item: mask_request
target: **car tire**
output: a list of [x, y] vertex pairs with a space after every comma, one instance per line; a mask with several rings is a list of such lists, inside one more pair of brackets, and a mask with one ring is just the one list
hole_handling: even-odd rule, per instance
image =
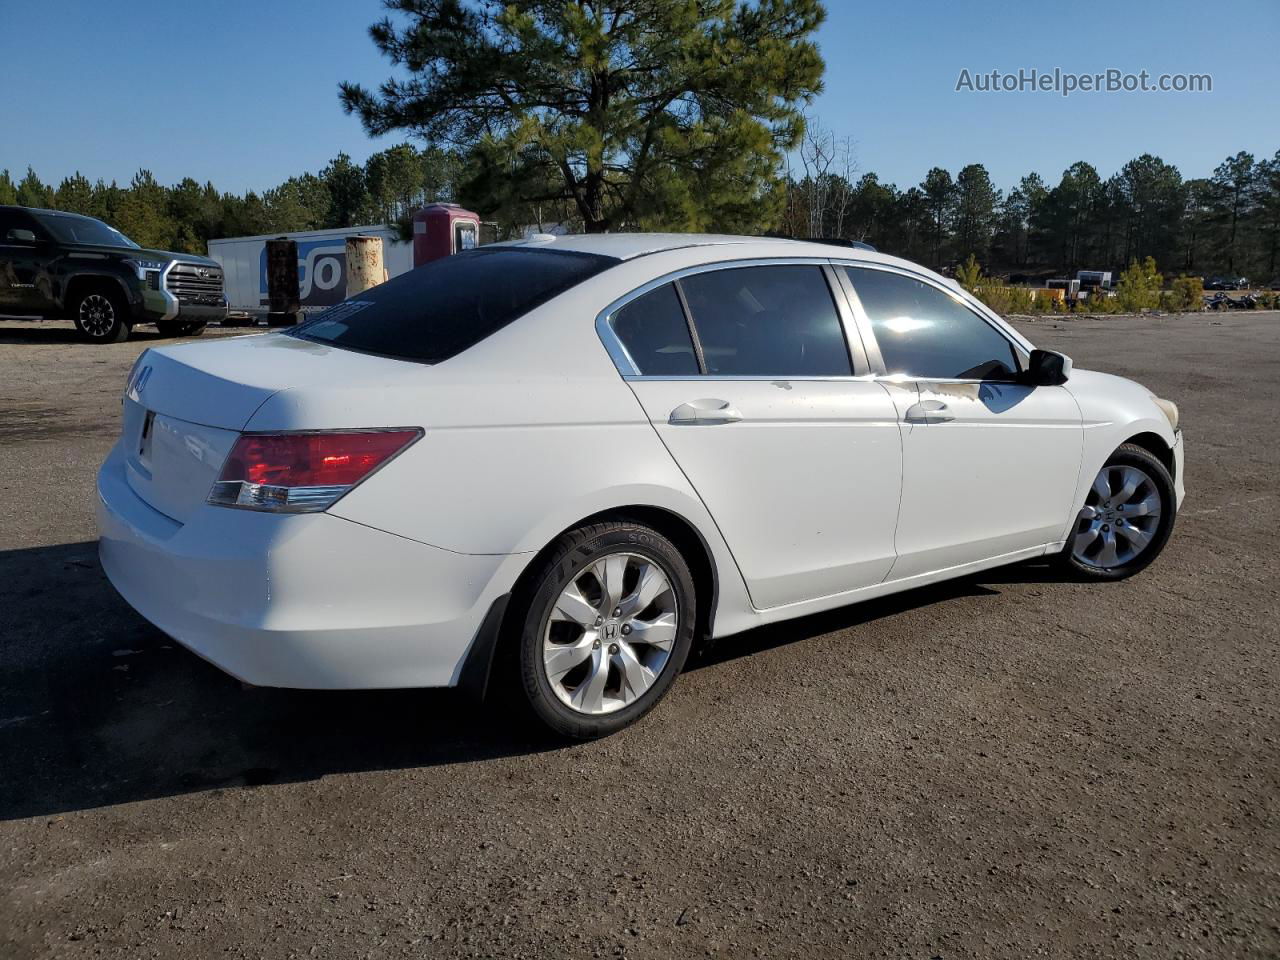
[[206, 326], [205, 322], [195, 321], [157, 321], [156, 325], [160, 334], [166, 338], [183, 337], [194, 337], [202, 334]]
[[516, 595], [519, 684], [535, 716], [561, 737], [584, 740], [606, 736], [640, 719], [667, 693], [688, 657], [696, 627], [696, 592], [688, 564], [676, 546], [658, 530], [632, 521], [609, 521], [583, 526], [563, 534], [524, 581], [526, 587]]
[[1148, 450], [1132, 444], [1124, 444], [1113, 453], [1094, 480], [1061, 557], [1068, 570], [1078, 577], [1091, 580], [1121, 580], [1140, 572], [1156, 559], [1166, 545], [1176, 519], [1177, 505], [1174, 483], [1165, 465]]
[[118, 343], [127, 340], [130, 332], [127, 303], [119, 293], [108, 288], [93, 287], [78, 293], [69, 305], [70, 317], [83, 338], [94, 343]]

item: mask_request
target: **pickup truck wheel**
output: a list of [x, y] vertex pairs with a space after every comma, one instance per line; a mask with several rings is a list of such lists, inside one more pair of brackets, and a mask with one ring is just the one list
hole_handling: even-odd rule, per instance
[[93, 343], [118, 343], [127, 340], [130, 331], [126, 307], [122, 298], [113, 291], [101, 289], [91, 289], [76, 295], [70, 306], [71, 317], [82, 336]]
[[155, 324], [160, 334], [165, 337], [190, 337], [199, 336], [204, 330], [207, 324], [197, 321], [171, 321], [159, 321]]

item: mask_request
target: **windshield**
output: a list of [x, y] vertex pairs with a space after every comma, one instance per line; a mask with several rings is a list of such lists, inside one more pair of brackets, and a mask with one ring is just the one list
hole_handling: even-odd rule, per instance
[[34, 216], [59, 242], [71, 244], [88, 244], [123, 247], [138, 249], [138, 245], [118, 231], [97, 219], [76, 215], [38, 213]]
[[618, 262], [615, 258], [581, 253], [495, 246], [466, 251], [423, 265], [349, 299], [290, 331], [293, 335], [349, 349], [418, 362], [436, 363], [457, 355], [534, 308]]

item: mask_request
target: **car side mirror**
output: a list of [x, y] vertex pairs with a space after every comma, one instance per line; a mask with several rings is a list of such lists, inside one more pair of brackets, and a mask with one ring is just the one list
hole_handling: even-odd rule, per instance
[[15, 228], [9, 230], [7, 236], [7, 240], [14, 242], [34, 245], [38, 240], [34, 232], [28, 229]]
[[1062, 353], [1038, 349], [1033, 349], [1027, 367], [1019, 378], [1022, 383], [1032, 386], [1042, 386], [1061, 385], [1068, 381], [1072, 366], [1071, 358]]

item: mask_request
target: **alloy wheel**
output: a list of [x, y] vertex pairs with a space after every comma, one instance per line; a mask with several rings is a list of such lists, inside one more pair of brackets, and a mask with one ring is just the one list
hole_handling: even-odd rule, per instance
[[1161, 493], [1150, 475], [1138, 467], [1123, 465], [1105, 465], [1096, 478], [1079, 514], [1072, 546], [1072, 554], [1077, 561], [1096, 567], [1111, 569], [1129, 564], [1145, 551], [1152, 542], [1159, 527], [1162, 507]]
[[601, 557], [579, 571], [562, 590], [547, 617], [543, 632], [543, 662], [550, 687], [560, 701], [577, 712], [593, 715], [609, 714], [630, 705], [652, 687], [668, 664], [677, 636], [679, 617], [676, 596], [669, 574], [654, 560], [640, 554], [620, 552]]
[[100, 338], [108, 335], [114, 326], [115, 320], [115, 308], [107, 297], [97, 293], [86, 296], [81, 302], [79, 308], [79, 318], [82, 329], [92, 337]]

